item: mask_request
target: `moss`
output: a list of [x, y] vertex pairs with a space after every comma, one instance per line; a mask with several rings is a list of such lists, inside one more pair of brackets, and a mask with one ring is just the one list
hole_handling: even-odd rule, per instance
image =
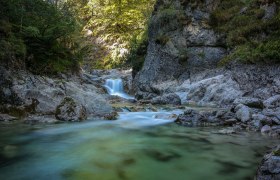
[[239, 46], [234, 50], [235, 51], [228, 56], [227, 56], [222, 60], [220, 65], [224, 65], [233, 60], [238, 60], [239, 62], [248, 63], [264, 63], [268, 64], [273, 63], [280, 63], [280, 51], [279, 53], [280, 45], [280, 39], [272, 39], [270, 40], [264, 41], [260, 43], [259, 42], [251, 43], [247, 43]]
[[0, 112], [6, 114], [13, 116], [19, 119], [21, 119], [27, 117], [28, 113], [25, 109], [25, 108], [13, 106], [1, 106], [0, 108]]
[[197, 55], [202, 59], [204, 59], [206, 56], [207, 55], [203, 52], [199, 52]]
[[179, 58], [179, 64], [184, 65], [186, 65], [188, 61], [188, 56], [186, 55], [180, 55]]
[[179, 56], [178, 60], [179, 64], [183, 65], [183, 66], [187, 64], [188, 60], [188, 51], [185, 49], [179, 49]]
[[276, 156], [280, 156], [280, 150], [275, 150], [274, 152], [273, 150], [273, 155]]
[[59, 116], [61, 113], [61, 109], [60, 111], [61, 107], [62, 107], [66, 105], [67, 105], [67, 113], [68, 115], [74, 112], [75, 112], [76, 103], [75, 102], [72, 98], [68, 97], [65, 97], [59, 106], [57, 106], [55, 113], [56, 118], [59, 119], [60, 119]]
[[264, 20], [262, 19], [266, 11], [260, 8], [260, 4], [264, 3], [263, 1], [255, 0], [249, 0], [245, 1], [241, 0], [222, 0], [217, 9], [211, 14], [211, 18], [210, 23], [213, 28], [218, 32], [226, 34], [226, 41], [227, 47], [232, 48], [232, 53], [227, 56], [222, 60], [221, 65], [229, 62], [235, 60], [245, 63], [280, 63], [280, 57], [278, 52], [280, 41], [279, 34], [280, 36], [280, 17], [279, 13], [273, 18], [269, 20]]
[[118, 118], [118, 114], [115, 110], [114, 112], [109, 113], [104, 116], [104, 119], [107, 120], [116, 120]]
[[178, 9], [178, 8], [171, 5], [168, 7], [166, 7], [159, 10], [155, 16], [153, 24], [154, 23], [156, 23], [159, 28], [162, 32], [166, 32], [176, 30], [176, 29], [184, 27], [188, 22], [188, 20], [183, 9]]

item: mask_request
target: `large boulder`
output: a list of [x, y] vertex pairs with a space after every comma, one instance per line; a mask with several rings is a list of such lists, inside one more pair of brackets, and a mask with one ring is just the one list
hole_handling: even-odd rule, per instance
[[239, 104], [239, 105], [235, 107], [236, 115], [237, 118], [243, 122], [246, 122], [250, 120], [251, 118], [251, 111], [249, 107], [242, 104]]
[[263, 102], [265, 107], [268, 108], [275, 108], [280, 107], [280, 95], [276, 95], [274, 96], [273, 96], [269, 98]]
[[85, 120], [87, 117], [87, 115], [85, 107], [82, 105], [78, 105], [73, 99], [69, 97], [65, 97], [59, 106], [56, 107], [56, 111], [55, 115], [58, 120], [67, 121], [78, 121]]
[[259, 167], [258, 168], [256, 175], [256, 180], [279, 180], [280, 178], [280, 145], [279, 145], [273, 149], [272, 152], [266, 154], [263, 159]]
[[[21, 103], [11, 103], [8, 108], [6, 107], [9, 102], [5, 102], [5, 107], [0, 108], [9, 114], [9, 109], [22, 109], [24, 116], [32, 114], [37, 114], [43, 117], [46, 115], [56, 115], [57, 119], [65, 121], [74, 121], [94, 117], [102, 117], [107, 114], [113, 112], [112, 108], [106, 100], [106, 95], [102, 88], [97, 87], [95, 82], [89, 78], [85, 78], [85, 76], [63, 75], [59, 78], [53, 78], [30, 74], [30, 73], [24, 71], [20, 71], [16, 73], [8, 72], [8, 74], [13, 74], [12, 79], [10, 79], [11, 83], [9, 89], [15, 98]], [[42, 119], [41, 117], [36, 119]], [[30, 116], [31, 118], [35, 116]]]
[[179, 115], [175, 121], [178, 124], [189, 127], [206, 126], [211, 126], [220, 125], [221, 123], [221, 121], [217, 118], [216, 117], [216, 111], [206, 112], [208, 111], [202, 111], [200, 112], [196, 110], [192, 109], [189, 109], [184, 112], [184, 113]]
[[261, 99], [257, 98], [249, 97], [240, 97], [242, 98], [238, 98], [234, 100], [233, 104], [235, 105], [242, 104], [247, 106], [251, 108], [256, 108], [263, 109], [264, 107], [264, 105]]

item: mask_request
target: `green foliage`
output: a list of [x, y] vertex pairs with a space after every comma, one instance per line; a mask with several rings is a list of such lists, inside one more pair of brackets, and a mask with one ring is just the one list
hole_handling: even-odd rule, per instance
[[[93, 32], [92, 36], [94, 40], [100, 41], [102, 42], [96, 45], [96, 51], [93, 50], [91, 57], [93, 57], [91, 60], [95, 61], [94, 67], [108, 69], [113, 67], [117, 67], [125, 63], [125, 59], [127, 55], [127, 50], [131, 49], [131, 42], [135, 37], [139, 37], [146, 29], [146, 25], [148, 21], [152, 11], [155, 0], [85, 0], [85, 3], [80, 3], [79, 8], [77, 12], [83, 21], [85, 26], [84, 29], [88, 29]], [[79, 0], [70, 0], [74, 2]], [[100, 54], [100, 50], [101, 50], [103, 54]]]
[[144, 63], [147, 51], [148, 43], [148, 41], [147, 28], [143, 33], [138, 36], [133, 38], [130, 43], [130, 46], [129, 53], [126, 58], [127, 58], [127, 65], [132, 66], [133, 70], [132, 74], [134, 78], [135, 74], [140, 71]]
[[[271, 19], [264, 20], [265, 11], [259, 7], [263, 3], [268, 3], [260, 0], [222, 0], [218, 7], [211, 15], [211, 20], [210, 24], [218, 31], [226, 34], [226, 40], [227, 46], [234, 50], [231, 54], [224, 59], [222, 63], [225, 63], [236, 59], [242, 62], [247, 63], [271, 63], [280, 62], [280, 57], [278, 52], [279, 48], [280, 40], [279, 36], [280, 34], [280, 18], [279, 11], [277, 15]], [[278, 5], [279, 5], [279, 1], [275, 1]]]
[[1, 51], [0, 49], [1, 62], [5, 64], [12, 62], [17, 62], [23, 65], [32, 72], [38, 74], [55, 74], [58, 72], [73, 72], [78, 70], [79, 62], [82, 58], [82, 47], [80, 47], [80, 43], [81, 39], [80, 35], [81, 27], [73, 14], [63, 1], [57, 1], [53, 4], [43, 0], [2, 0], [0, 3], [0, 20], [1, 24], [0, 33], [1, 34], [0, 41]]

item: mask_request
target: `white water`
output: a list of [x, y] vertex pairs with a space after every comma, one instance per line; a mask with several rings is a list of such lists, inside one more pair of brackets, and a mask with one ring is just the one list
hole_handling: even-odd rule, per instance
[[127, 99], [133, 99], [135, 98], [131, 96], [124, 92], [123, 88], [123, 84], [122, 79], [107, 79], [105, 83], [105, 88], [106, 88], [108, 93], [111, 95], [113, 95], [121, 97]]

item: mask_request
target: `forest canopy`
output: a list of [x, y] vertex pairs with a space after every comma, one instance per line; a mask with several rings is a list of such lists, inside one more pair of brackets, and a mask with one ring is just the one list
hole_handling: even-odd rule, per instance
[[16, 68], [20, 68], [24, 67], [34, 73], [39, 74], [55, 74], [59, 72], [74, 72], [79, 70], [79, 66], [84, 59], [91, 67], [108, 68], [114, 67], [125, 63], [124, 60], [129, 54], [130, 47], [136, 44], [141, 44], [144, 38], [146, 29], [146, 25], [152, 10], [154, 1], [152, 0], [0, 0], [0, 55], [1, 63]]

